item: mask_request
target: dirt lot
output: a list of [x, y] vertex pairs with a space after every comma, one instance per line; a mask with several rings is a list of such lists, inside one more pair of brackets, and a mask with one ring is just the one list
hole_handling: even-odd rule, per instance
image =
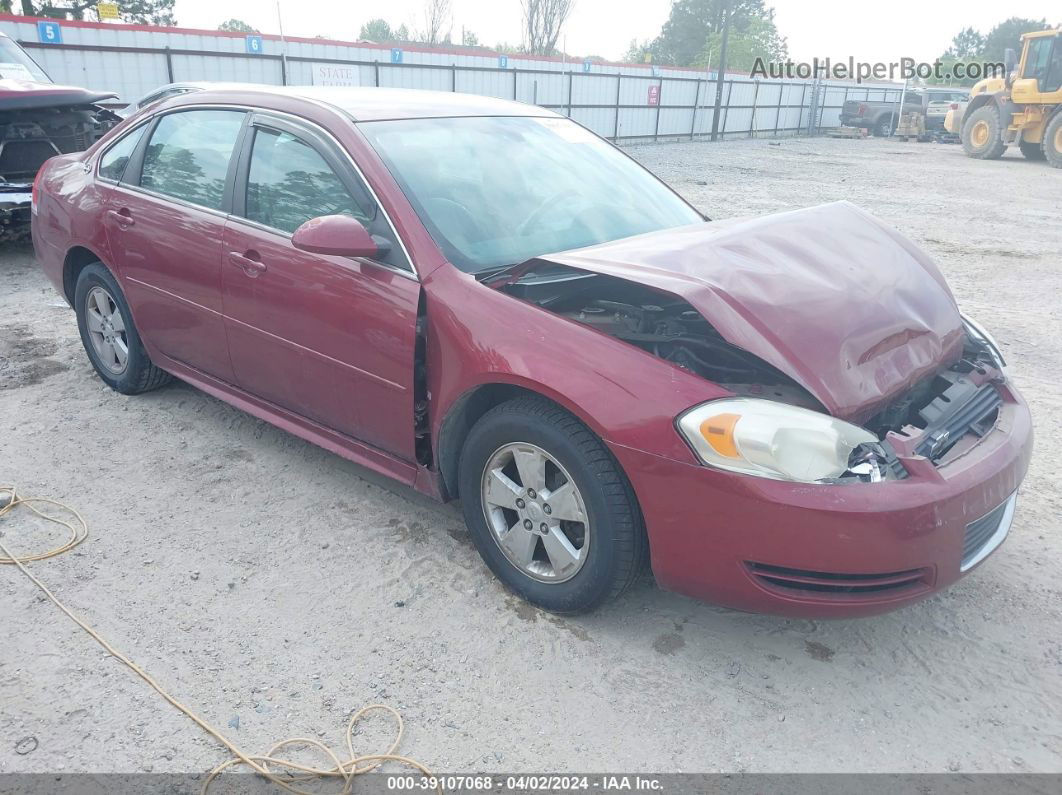
[[[630, 151], [713, 217], [760, 214], [844, 198], [860, 204], [901, 229], [937, 255], [964, 309], [998, 334], [1035, 416], [1039, 444], [1009, 542], [982, 568], [946, 593], [898, 613], [863, 621], [793, 621], [727, 611], [660, 591], [648, 577], [624, 598], [591, 616], [563, 619], [540, 613], [508, 595], [481, 564], [453, 507], [440, 507], [182, 384], [133, 399], [111, 392], [95, 377], [81, 348], [74, 317], [35, 268], [29, 248], [7, 250], [0, 263], [0, 480], [67, 501], [83, 511], [93, 532], [76, 552], [32, 566], [57, 593], [189, 704], [255, 752], [282, 737], [311, 734], [337, 743], [350, 710], [378, 700], [400, 708], [409, 726], [403, 749], [438, 770], [541, 771], [1062, 771], [1062, 500], [1051, 442], [1062, 435], [1062, 173], [1011, 155], [999, 162], [971, 161], [955, 146], [817, 139], [639, 146]], [[219, 746], [98, 648], [11, 567], [0, 568], [0, 771], [203, 771], [224, 758]], [[31, 734], [40, 744], [27, 755], [15, 754], [16, 741]], [[360, 737], [366, 752], [375, 750], [379, 736], [370, 729]]]

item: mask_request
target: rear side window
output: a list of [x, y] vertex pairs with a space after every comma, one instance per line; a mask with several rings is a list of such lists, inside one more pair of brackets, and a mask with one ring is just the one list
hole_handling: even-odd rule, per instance
[[143, 125], [120, 139], [105, 152], [101, 158], [98, 171], [99, 177], [117, 182], [121, 181], [126, 167], [133, 152], [139, 143], [147, 126]]
[[231, 156], [243, 122], [244, 113], [240, 111], [206, 110], [171, 113], [162, 117], [155, 128], [145, 151], [140, 183], [141, 187], [212, 209], [220, 209]]
[[323, 157], [311, 146], [289, 133], [260, 128], [255, 134], [249, 167], [246, 201], [246, 218], [269, 227], [291, 233], [307, 220], [325, 215], [342, 214], [351, 215], [367, 225], [372, 217], [371, 209], [356, 201]]

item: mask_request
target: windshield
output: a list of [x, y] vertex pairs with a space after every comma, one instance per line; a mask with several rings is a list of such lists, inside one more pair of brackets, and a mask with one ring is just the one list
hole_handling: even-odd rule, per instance
[[666, 228], [702, 222], [702, 217], [654, 176], [612, 146], [568, 119], [527, 117], [462, 117], [400, 120], [362, 123], [360, 127], [385, 162], [437, 244], [454, 265], [471, 273], [518, 263], [539, 255], [581, 247]]
[[52, 83], [51, 79], [47, 75], [16, 43], [6, 36], [0, 36], [0, 79], [16, 79], [34, 82]]

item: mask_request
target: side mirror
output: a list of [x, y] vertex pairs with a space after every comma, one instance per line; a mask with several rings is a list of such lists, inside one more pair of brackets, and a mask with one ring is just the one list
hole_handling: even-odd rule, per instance
[[1015, 70], [1018, 64], [1018, 59], [1016, 51], [1012, 48], [1006, 48], [1004, 52], [1004, 61], [1006, 76], [1007, 77]]
[[385, 241], [377, 242], [360, 221], [348, 215], [328, 215], [308, 220], [295, 230], [292, 236], [292, 245], [297, 249], [312, 253], [337, 256], [375, 258], [386, 254], [388, 247]]

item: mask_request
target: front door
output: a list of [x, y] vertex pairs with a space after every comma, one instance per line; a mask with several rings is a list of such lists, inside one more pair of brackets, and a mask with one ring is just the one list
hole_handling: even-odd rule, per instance
[[[408, 460], [414, 459], [414, 410], [413, 379], [419, 284], [390, 225], [338, 145], [314, 128], [256, 114], [240, 158], [233, 200], [233, 215], [224, 232], [222, 283], [229, 349], [237, 384], [247, 391], [324, 426]], [[391, 252], [379, 261], [319, 255], [294, 249], [290, 234], [307, 219], [341, 212], [358, 218], [376, 235], [390, 242]]]
[[[226, 222], [226, 186], [235, 148], [246, 113], [227, 110], [193, 110], [165, 114], [151, 125], [146, 143], [139, 144], [119, 182], [110, 187], [105, 221], [110, 248], [125, 282], [127, 294], [138, 328], [145, 339], [165, 355], [226, 382], [233, 382], [224, 329], [221, 289], [222, 239]], [[106, 182], [106, 172], [101, 168], [101, 181]]]

